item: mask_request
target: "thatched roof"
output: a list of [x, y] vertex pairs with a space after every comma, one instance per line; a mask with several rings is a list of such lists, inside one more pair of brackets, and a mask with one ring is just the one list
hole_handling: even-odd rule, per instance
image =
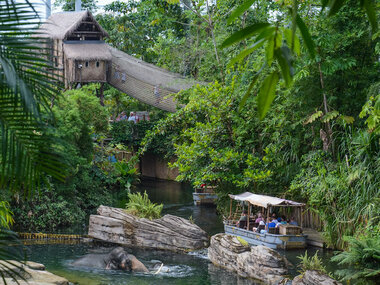
[[83, 19], [90, 17], [98, 27], [100, 31], [104, 37], [108, 37], [108, 33], [99, 25], [93, 16], [89, 11], [83, 11], [79, 12], [65, 12], [52, 14], [47, 20], [44, 24], [43, 23], [37, 33], [41, 36], [47, 36], [53, 39], [59, 39], [63, 40], [76, 29], [77, 29]]
[[91, 60], [112, 60], [112, 56], [109, 50], [108, 45], [103, 42], [97, 41], [79, 41], [81, 42], [64, 43], [63, 48], [65, 57], [71, 59], [88, 61]]

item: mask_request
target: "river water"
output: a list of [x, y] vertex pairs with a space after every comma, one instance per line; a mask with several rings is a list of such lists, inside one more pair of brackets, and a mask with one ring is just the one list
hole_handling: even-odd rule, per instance
[[[165, 264], [159, 274], [135, 274], [118, 271], [104, 270], [89, 268], [75, 268], [70, 264], [76, 259], [89, 253], [108, 253], [112, 248], [91, 244], [81, 243], [79, 244], [35, 244], [26, 246], [27, 250], [28, 260], [45, 264], [47, 270], [64, 277], [77, 284], [90, 285], [119, 284], [209, 284], [237, 284], [241, 285], [250, 284], [263, 284], [255, 281], [240, 278], [235, 274], [214, 266], [207, 258], [207, 249], [187, 254], [180, 254], [168, 252], [136, 249], [127, 249], [154, 272], [153, 265], [159, 261]], [[223, 232], [223, 224], [215, 209], [211, 207], [198, 207], [193, 205], [192, 198], [192, 189], [187, 185], [169, 181], [143, 180], [134, 191], [147, 192], [152, 202], [164, 204], [163, 214], [173, 214], [187, 219], [191, 216], [195, 223], [207, 232], [210, 236], [219, 232]], [[288, 251], [283, 253], [294, 266], [289, 270], [292, 276], [296, 275], [297, 256], [305, 251]], [[319, 254], [325, 262], [328, 269], [333, 267], [328, 261], [332, 252], [319, 250]], [[309, 255], [316, 252], [317, 248], [308, 248]]]

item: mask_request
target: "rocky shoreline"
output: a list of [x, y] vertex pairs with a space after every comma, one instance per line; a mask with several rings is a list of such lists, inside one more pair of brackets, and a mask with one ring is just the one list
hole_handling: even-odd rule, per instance
[[[24, 285], [68, 285], [70, 284], [68, 280], [62, 277], [56, 275], [47, 271], [44, 265], [39, 263], [28, 261], [26, 263], [22, 263], [18, 261], [9, 261], [13, 264], [11, 265], [2, 261], [0, 263], [0, 269], [5, 276], [5, 281], [7, 285], [17, 285], [15, 284]], [[10, 270], [17, 274], [16, 280], [9, 276], [8, 276], [6, 271], [8, 271]], [[0, 284], [5, 284], [3, 280], [0, 277]], [[5, 270], [6, 267], [9, 270]]]
[[340, 285], [342, 284], [326, 275], [322, 274], [317, 271], [308, 270], [304, 274], [296, 276], [293, 280], [290, 280], [288, 274], [289, 261], [283, 256], [276, 251], [265, 246], [249, 246], [244, 240], [228, 234], [220, 233], [211, 237], [210, 247], [208, 249], [208, 256], [211, 262], [215, 265], [237, 273], [241, 277], [258, 280], [267, 284], [273, 285], [277, 284], [296, 285]]

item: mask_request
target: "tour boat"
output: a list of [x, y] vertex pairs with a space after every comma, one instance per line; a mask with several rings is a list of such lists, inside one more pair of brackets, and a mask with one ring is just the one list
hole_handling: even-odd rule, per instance
[[[306, 235], [302, 234], [302, 208], [305, 204], [279, 198], [263, 195], [259, 195], [247, 192], [237, 195], [228, 194], [231, 199], [230, 208], [230, 216], [224, 220], [224, 225], [225, 233], [240, 237], [246, 241], [251, 245], [263, 245], [275, 249], [300, 249], [306, 247]], [[292, 225], [282, 225], [277, 228], [269, 228], [269, 232], [261, 233], [252, 231], [253, 226], [257, 226], [254, 222], [249, 220], [251, 208], [251, 205], [262, 208], [266, 215], [268, 222], [270, 211], [275, 207], [291, 207], [300, 211], [301, 222], [300, 220], [301, 227]], [[247, 221], [243, 227], [237, 225], [232, 216], [232, 202], [233, 200], [245, 203], [248, 203], [248, 210]]]
[[217, 198], [217, 196], [215, 192], [214, 191], [215, 187], [213, 186], [206, 186], [206, 185], [203, 187], [195, 188], [195, 192], [193, 192], [193, 195], [194, 205], [198, 206], [203, 205], [214, 205]]

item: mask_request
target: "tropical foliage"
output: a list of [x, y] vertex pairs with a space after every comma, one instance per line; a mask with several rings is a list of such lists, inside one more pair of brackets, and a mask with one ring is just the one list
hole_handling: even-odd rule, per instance
[[28, 193], [36, 189], [45, 178], [47, 174], [62, 180], [63, 176], [62, 165], [52, 150], [52, 142], [49, 133], [49, 128], [45, 122], [47, 116], [51, 116], [50, 105], [57, 93], [57, 80], [51, 72], [51, 66], [47, 59], [48, 51], [44, 48], [46, 40], [31, 37], [33, 30], [31, 26], [37, 25], [39, 20], [36, 12], [28, 1], [21, 1], [17, 2], [9, 0], [0, 1], [1, 10], [0, 15], [0, 115], [0, 132], [1, 136], [0, 153], [1, 170], [0, 175], [0, 189]]
[[332, 261], [336, 262], [340, 265], [346, 267], [346, 269], [341, 269], [336, 272], [341, 277], [342, 281], [356, 281], [356, 284], [377, 284], [380, 274], [380, 240], [378, 237], [372, 238], [365, 237], [359, 239], [347, 238], [349, 249], [348, 251], [341, 252], [332, 258]]
[[163, 208], [163, 204], [158, 205], [150, 201], [148, 195], [145, 190], [142, 196], [141, 193], [129, 193], [128, 198], [130, 199], [129, 200], [126, 204], [126, 212], [132, 214], [141, 218], [146, 218], [151, 220], [153, 219], [157, 219], [161, 217], [161, 212]]
[[318, 255], [318, 251], [313, 255], [315, 256], [308, 256], [308, 251], [306, 250], [304, 255], [301, 255], [297, 257], [300, 261], [298, 265], [299, 271], [300, 274], [304, 274], [307, 270], [314, 270], [319, 272], [322, 274], [327, 274], [326, 268], [325, 267], [321, 259]]
[[[48, 176], [63, 180], [65, 171], [59, 158], [53, 151], [53, 141], [50, 135], [50, 126], [46, 123], [47, 119], [52, 117], [50, 105], [52, 100], [56, 97], [58, 84], [57, 78], [51, 73], [52, 67], [48, 60], [49, 51], [45, 49], [46, 41], [33, 35], [39, 21], [37, 13], [29, 1], [19, 1], [5, 0], [0, 2], [0, 133], [1, 137], [0, 148], [0, 186], [2, 197], [13, 194], [27, 197], [41, 187], [42, 181], [46, 181]], [[23, 280], [23, 269], [11, 260], [25, 260], [16, 234], [9, 230], [9, 226], [13, 223], [12, 213], [7, 202], [2, 201], [0, 207], [1, 222], [0, 233], [0, 253], [1, 267], [0, 274], [3, 280], [5, 275], [13, 277], [17, 276]], [[9, 246], [11, 243], [16, 246]]]

